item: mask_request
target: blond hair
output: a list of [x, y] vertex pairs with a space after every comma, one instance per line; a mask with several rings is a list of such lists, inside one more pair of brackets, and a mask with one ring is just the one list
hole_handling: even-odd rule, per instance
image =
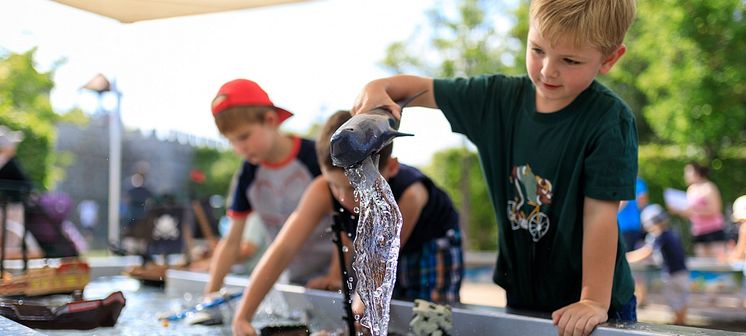
[[531, 0], [529, 15], [533, 27], [544, 37], [555, 44], [562, 38], [569, 35], [575, 47], [579, 47], [589, 43], [600, 50], [605, 55], [609, 55], [622, 44], [627, 31], [634, 19], [636, 5], [635, 0]]
[[235, 130], [242, 125], [248, 124], [263, 123], [266, 112], [273, 111], [273, 107], [261, 106], [234, 106], [221, 111], [216, 115], [214, 115], [215, 123], [220, 133], [224, 135]]

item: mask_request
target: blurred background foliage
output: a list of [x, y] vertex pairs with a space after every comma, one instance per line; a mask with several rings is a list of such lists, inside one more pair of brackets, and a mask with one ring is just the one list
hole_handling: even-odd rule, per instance
[[497, 223], [487, 190], [484, 183], [484, 178], [476, 152], [470, 150], [465, 147], [444, 150], [436, 153], [427, 167], [423, 167], [423, 172], [429, 176], [451, 196], [452, 200], [459, 209], [463, 235], [473, 249], [486, 250], [493, 250], [497, 248]]
[[[746, 28], [744, 0], [676, 1], [638, 1], [637, 19], [626, 38], [627, 53], [609, 74], [598, 78], [626, 100], [636, 117], [640, 140], [639, 173], [648, 182], [651, 201], [662, 203], [662, 189], [669, 187], [684, 189], [683, 168], [687, 162], [696, 161], [712, 167], [712, 180], [720, 187], [726, 208], [738, 196], [746, 193], [746, 60]], [[408, 38], [390, 45], [381, 63], [393, 73], [411, 73], [434, 77], [465, 76], [497, 72], [517, 75], [525, 73], [525, 41], [528, 30], [528, 1], [508, 2], [477, 0], [436, 1], [428, 15], [427, 25], [420, 27]], [[84, 124], [88, 117], [78, 109], [57, 113], [52, 110], [49, 99], [54, 71], [40, 72], [35, 69], [33, 49], [23, 54], [3, 53], [0, 49], [0, 123], [23, 132], [25, 137], [18, 149], [19, 160], [40, 188], [49, 189], [60, 177], [68, 157], [63, 153], [54, 153], [54, 125], [59, 119]], [[460, 211], [469, 250], [494, 250], [497, 232], [493, 211], [476, 154], [465, 140], [462, 146], [436, 153], [427, 167], [422, 167], [437, 183], [449, 192]], [[194, 156], [194, 167], [206, 173], [206, 181], [197, 189], [200, 194], [225, 194], [240, 159], [227, 149], [199, 148]]]
[[242, 159], [231, 150], [206, 147], [195, 148], [193, 159], [193, 169], [196, 169], [204, 173], [205, 179], [200, 185], [193, 184], [192, 187], [196, 197], [201, 198], [208, 197], [212, 195], [219, 195], [228, 196], [228, 187], [234, 174], [240, 166]]
[[0, 125], [5, 125], [11, 129], [23, 132], [23, 141], [17, 146], [17, 159], [38, 190], [48, 190], [53, 188], [55, 182], [63, 178], [65, 169], [73, 159], [70, 154], [65, 152], [55, 153], [54, 149], [56, 137], [54, 125], [58, 122], [67, 122], [82, 126], [86, 125], [90, 119], [82, 110], [76, 108], [58, 113], [53, 111], [49, 97], [54, 84], [53, 80], [54, 70], [65, 61], [57, 61], [49, 72], [39, 72], [34, 63], [35, 47], [26, 52], [18, 54], [0, 52]]
[[23, 141], [17, 146], [17, 154], [18, 160], [37, 188], [49, 188], [61, 171], [55, 164], [57, 157], [54, 152], [54, 143], [55, 139], [54, 124], [59, 117], [52, 109], [49, 99], [50, 92], [54, 85], [52, 79], [52, 72], [40, 72], [35, 69], [33, 61], [33, 56], [36, 50], [32, 49], [22, 54], [0, 54], [0, 123], [14, 130], [22, 131], [24, 136]]

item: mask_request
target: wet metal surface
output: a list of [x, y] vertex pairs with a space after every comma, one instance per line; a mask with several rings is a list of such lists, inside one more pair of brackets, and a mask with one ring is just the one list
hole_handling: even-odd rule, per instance
[[36, 331], [16, 323], [13, 321], [9, 320], [4, 317], [0, 316], [0, 335], [8, 335], [31, 336], [37, 336], [42, 334]]

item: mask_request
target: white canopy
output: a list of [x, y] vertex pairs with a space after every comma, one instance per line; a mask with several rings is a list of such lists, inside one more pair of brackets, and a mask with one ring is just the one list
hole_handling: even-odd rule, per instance
[[115, 19], [123, 23], [130, 23], [139, 21], [174, 17], [210, 13], [267, 6], [306, 1], [308, 0], [52, 0], [59, 3]]

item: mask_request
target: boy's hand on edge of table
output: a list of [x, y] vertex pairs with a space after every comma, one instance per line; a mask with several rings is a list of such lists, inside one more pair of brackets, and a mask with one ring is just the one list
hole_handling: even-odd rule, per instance
[[583, 300], [566, 306], [552, 313], [552, 321], [558, 328], [559, 336], [585, 336], [590, 334], [598, 324], [605, 322], [608, 318], [607, 313], [607, 309], [602, 305], [594, 301], [588, 300]]

